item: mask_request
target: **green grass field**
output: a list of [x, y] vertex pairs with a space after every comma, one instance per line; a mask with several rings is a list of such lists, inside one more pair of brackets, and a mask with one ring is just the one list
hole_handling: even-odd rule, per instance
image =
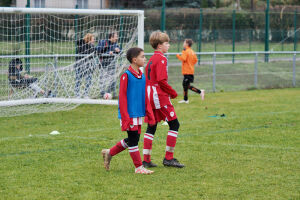
[[[259, 90], [236, 92], [208, 93], [203, 103], [198, 96], [193, 95], [190, 99], [190, 104], [177, 104], [178, 98], [173, 101], [181, 126], [174, 156], [187, 166], [183, 169], [175, 169], [163, 167], [162, 162], [164, 154], [167, 127], [159, 125], [153, 145], [153, 161], [159, 165], [155, 170], [155, 174], [147, 176], [134, 174], [134, 168], [127, 150], [113, 158], [110, 172], [105, 171], [100, 153], [102, 148], [109, 148], [126, 135], [120, 131], [116, 106], [84, 105], [70, 111], [31, 115], [7, 118], [0, 118], [0, 199], [183, 199], [300, 199], [300, 91], [298, 87], [293, 89]], [[54, 130], [60, 131], [61, 135], [52, 136], [48, 134]], [[226, 117], [211, 117], [224, 112]], [[147, 126], [143, 125], [143, 133]], [[142, 148], [142, 133], [140, 149]]]

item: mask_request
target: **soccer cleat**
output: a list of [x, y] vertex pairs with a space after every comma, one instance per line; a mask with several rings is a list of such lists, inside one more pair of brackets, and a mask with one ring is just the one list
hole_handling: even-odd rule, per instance
[[110, 162], [112, 158], [112, 157], [109, 152], [111, 150], [107, 149], [103, 149], [102, 152], [102, 154], [104, 162], [104, 166], [106, 170], [109, 170], [110, 168]]
[[203, 90], [199, 90], [201, 91], [200, 95], [201, 95], [202, 100], [204, 100], [205, 92], [205, 90], [201, 89]]
[[168, 160], [165, 158], [164, 157], [163, 164], [165, 166], [179, 168], [181, 168], [186, 167], [184, 165], [179, 162], [176, 158], [170, 159], [172, 160]]
[[139, 167], [135, 168], [135, 173], [138, 174], [151, 174], [155, 171], [153, 171], [147, 169], [142, 165]]
[[151, 162], [142, 161], [144, 162], [142, 162], [144, 167], [146, 168], [157, 167], [157, 165], [150, 161]]
[[178, 101], [178, 103], [184, 103], [188, 104], [189, 102], [189, 100], [180, 100], [182, 101]]

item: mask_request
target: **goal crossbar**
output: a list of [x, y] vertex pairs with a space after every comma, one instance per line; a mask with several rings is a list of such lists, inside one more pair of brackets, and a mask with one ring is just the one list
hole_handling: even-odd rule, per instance
[[118, 105], [118, 101], [116, 100], [112, 100], [92, 99], [82, 99], [72, 98], [68, 99], [62, 98], [38, 98], [36, 99], [28, 99], [16, 100], [4, 101], [0, 101], [0, 107], [15, 106], [27, 105], [38, 104], [55, 103], [59, 103], [78, 104], [95, 104], [114, 105]]

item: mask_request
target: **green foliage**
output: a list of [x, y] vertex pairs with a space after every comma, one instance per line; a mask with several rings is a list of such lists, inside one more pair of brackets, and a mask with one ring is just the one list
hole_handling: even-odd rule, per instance
[[[134, 174], [134, 168], [127, 150], [114, 157], [111, 163], [111, 171], [104, 171], [101, 149], [110, 147], [126, 136], [120, 130], [116, 106], [86, 105], [70, 111], [44, 114], [34, 114], [26, 116], [7, 118], [0, 118], [0, 183], [1, 199], [27, 200], [34, 199], [198, 199], [299, 199], [300, 155], [299, 133], [300, 125], [300, 114], [299, 89], [284, 89], [282, 90], [256, 90], [240, 92], [207, 94], [206, 100], [202, 102], [199, 96], [191, 96], [189, 104], [176, 104], [177, 100], [173, 101], [181, 125], [174, 156], [187, 166], [183, 169], [175, 169], [163, 167], [162, 162], [164, 155], [165, 143], [168, 127], [159, 125], [154, 139], [152, 155], [153, 161], [158, 164], [154, 174], [147, 176]], [[52, 130], [57, 130], [62, 134], [55, 136], [48, 135]], [[222, 113], [226, 114], [226, 118], [210, 117]], [[140, 150], [142, 150], [142, 134], [140, 142]], [[143, 134], [146, 129], [143, 124]]]
[[0, 2], [0, 6], [5, 7], [9, 7], [11, 5], [12, 1], [13, 0], [1, 0]]
[[[215, 0], [166, 0], [166, 7], [170, 8], [173, 7], [184, 7], [193, 8], [197, 8], [204, 7], [202, 8], [209, 7], [214, 7], [216, 3], [215, 4]], [[162, 1], [160, 0], [145, 0], [144, 3], [147, 7], [152, 7], [150, 8], [157, 7], [161, 7], [162, 5]]]

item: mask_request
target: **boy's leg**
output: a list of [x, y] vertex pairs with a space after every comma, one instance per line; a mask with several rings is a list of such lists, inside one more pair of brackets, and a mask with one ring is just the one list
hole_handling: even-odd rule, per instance
[[195, 87], [189, 84], [192, 83], [193, 83], [194, 79], [194, 77], [195, 76], [191, 75], [190, 74], [189, 79], [188, 89], [192, 90], [192, 91], [201, 95], [202, 100], [204, 100], [205, 91], [204, 90], [200, 90]]
[[169, 160], [173, 159], [174, 151], [177, 139], [178, 132], [180, 124], [179, 125], [178, 119], [174, 119], [176, 120], [168, 121], [169, 127], [168, 136], [167, 134], [166, 148], [166, 152], [165, 157], [168, 161]]
[[143, 165], [146, 167], [156, 167], [157, 165], [151, 162], [151, 156], [152, 148], [152, 144], [155, 132], [156, 132], [157, 124], [150, 126], [149, 123], [145, 134], [144, 135], [144, 147], [143, 151], [144, 157]]
[[109, 170], [110, 166], [110, 162], [112, 157], [121, 152], [127, 148], [128, 148], [128, 138], [127, 138], [125, 139], [124, 139], [120, 141], [115, 145], [112, 148], [108, 149], [104, 149], [102, 150], [102, 154], [104, 161], [104, 167], [107, 169], [105, 170]]
[[131, 126], [128, 132], [127, 130], [128, 136], [128, 147], [129, 153], [132, 159], [135, 166], [135, 173], [142, 174], [150, 174], [154, 172], [144, 168], [142, 162], [139, 150], [138, 144], [140, 136], [141, 130], [141, 125], [136, 125], [132, 127]]
[[164, 116], [167, 121], [169, 125], [169, 129], [167, 137], [166, 146], [166, 152], [165, 157], [163, 161], [164, 166], [169, 166], [181, 168], [185, 166], [184, 165], [179, 163], [179, 161], [173, 157], [179, 128], [180, 125], [176, 115], [174, 107], [170, 104], [171, 105], [166, 105], [159, 110], [162, 116], [163, 114]]
[[179, 127], [180, 125], [177, 118], [176, 120], [168, 121], [169, 127], [166, 144], [166, 153], [165, 158], [163, 161], [163, 165], [166, 166], [181, 168], [185, 166], [176, 159], [174, 157], [174, 151], [176, 143], [178, 132]]
[[190, 85], [190, 81], [188, 77], [184, 76], [183, 83], [182, 83], [184, 91], [184, 100], [187, 101], [188, 101], [188, 90]]
[[128, 135], [128, 150], [131, 157], [136, 168], [140, 167], [142, 164], [141, 158], [138, 145], [139, 140], [140, 136], [141, 135], [137, 132], [139, 131], [127, 131]]
[[81, 83], [82, 75], [79, 64], [76, 64], [75, 69], [75, 85], [74, 92], [76, 96], [76, 97], [80, 97], [80, 87]]

